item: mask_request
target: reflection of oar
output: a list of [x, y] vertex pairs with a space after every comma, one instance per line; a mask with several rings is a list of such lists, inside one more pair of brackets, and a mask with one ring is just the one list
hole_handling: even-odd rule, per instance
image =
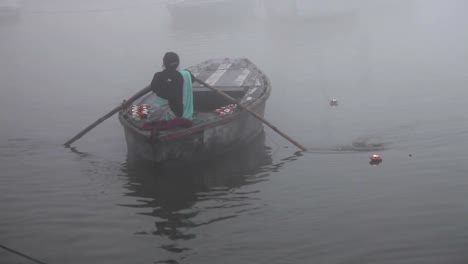
[[378, 151], [385, 150], [385, 144], [383, 143], [376, 144], [378, 143], [374, 144], [357, 146], [353, 144], [354, 145], [346, 145], [338, 146], [334, 148], [309, 148], [307, 152], [309, 153], [324, 154], [341, 154], [350, 153], [365, 152]]
[[248, 112], [275, 131], [276, 132], [290, 142], [296, 146], [303, 151], [304, 151], [308, 150], [303, 146], [282, 132], [262, 117], [256, 113], [245, 107], [237, 100], [223, 92], [211, 86], [205, 82], [196, 78], [194, 80], [211, 90], [222, 96], [232, 102], [237, 104], [240, 108]]
[[[74, 142], [83, 136], [95, 127], [124, 108], [124, 105], [122, 104], [111, 111], [102, 117], [86, 128], [64, 144], [67, 148], [68, 147]], [[133, 96], [126, 101], [126, 104], [129, 104], [146, 94], [151, 91], [151, 88], [152, 87], [148, 86], [138, 92]]]

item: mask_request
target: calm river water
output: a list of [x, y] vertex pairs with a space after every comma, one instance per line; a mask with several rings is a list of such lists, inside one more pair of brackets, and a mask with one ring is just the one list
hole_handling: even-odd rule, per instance
[[[468, 5], [463, 0], [433, 0], [383, 1], [365, 4], [337, 13], [306, 14], [302, 17], [270, 18], [258, 6], [252, 18], [206, 16], [172, 19], [162, 1], [138, 0], [42, 0], [24, 2], [21, 19], [0, 19], [0, 243], [50, 264], [110, 263], [115, 264], [142, 263], [275, 263], [328, 263], [352, 264], [375, 263], [468, 263], [468, 230], [468, 112], [465, 107], [468, 96]], [[153, 74], [161, 69], [161, 55], [170, 50], [178, 52], [184, 68], [211, 58], [248, 57], [272, 79], [273, 89], [267, 108], [266, 118], [311, 150], [303, 154], [266, 127], [264, 136], [250, 146], [228, 156], [192, 167], [163, 169], [128, 162], [123, 131], [116, 118], [109, 119], [77, 142], [73, 151], [62, 146], [65, 141], [150, 82]], [[383, 142], [385, 150], [374, 152], [337, 151], [350, 148], [353, 141]], [[11, 264], [32, 262], [0, 249], [0, 263]], [[369, 166], [369, 156], [375, 153], [382, 155], [383, 163], [378, 166]], [[330, 107], [328, 103], [334, 97], [340, 102], [338, 107]]]

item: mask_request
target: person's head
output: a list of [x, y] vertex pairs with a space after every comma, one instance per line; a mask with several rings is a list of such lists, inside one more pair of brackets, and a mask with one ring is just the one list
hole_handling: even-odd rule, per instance
[[178, 68], [180, 62], [179, 57], [176, 53], [172, 52], [168, 52], [164, 55], [163, 60], [163, 64], [166, 69], [172, 69], [174, 70]]

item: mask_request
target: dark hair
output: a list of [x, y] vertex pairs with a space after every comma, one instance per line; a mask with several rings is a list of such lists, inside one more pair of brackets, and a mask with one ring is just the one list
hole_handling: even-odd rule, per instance
[[163, 64], [166, 69], [174, 69], [174, 70], [178, 68], [180, 62], [179, 57], [175, 52], [168, 52], [164, 55], [163, 60]]

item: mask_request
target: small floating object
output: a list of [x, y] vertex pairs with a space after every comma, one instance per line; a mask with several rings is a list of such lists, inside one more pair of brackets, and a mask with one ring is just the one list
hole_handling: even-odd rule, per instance
[[329, 102], [330, 106], [334, 107], [338, 106], [338, 102], [337, 99], [333, 99]]
[[373, 165], [377, 165], [381, 163], [382, 161], [382, 159], [380, 155], [375, 154], [371, 156], [370, 157], [370, 161], [371, 159], [370, 164]]

